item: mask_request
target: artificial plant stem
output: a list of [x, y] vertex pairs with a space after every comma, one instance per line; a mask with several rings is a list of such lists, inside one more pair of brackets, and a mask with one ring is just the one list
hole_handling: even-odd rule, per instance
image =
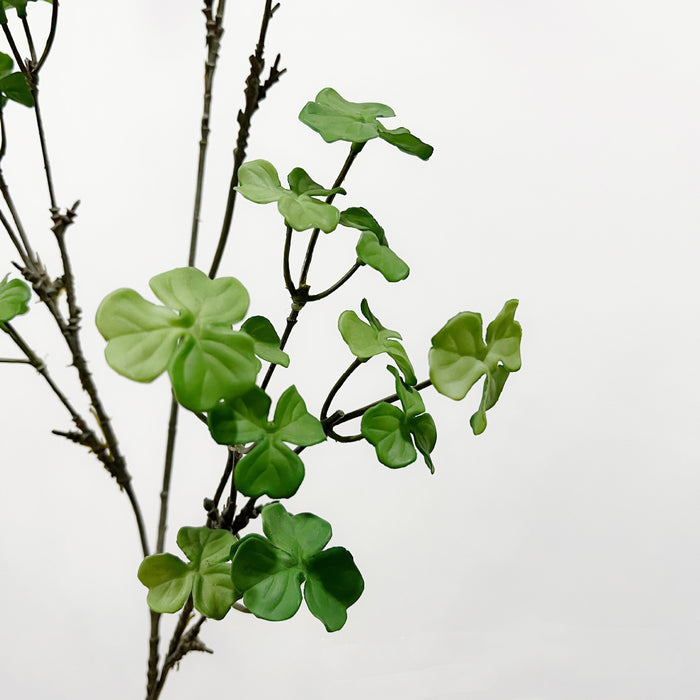
[[317, 294], [310, 294], [307, 300], [310, 302], [322, 300], [334, 292], [347, 282], [362, 266], [362, 263], [356, 262], [340, 280], [330, 287], [322, 292]]
[[292, 227], [286, 226], [285, 241], [283, 257], [283, 274], [286, 287], [291, 297], [294, 297], [297, 291], [294, 285], [291, 274], [290, 265], [290, 261], [292, 237]]
[[[28, 344], [10, 323], [6, 322], [0, 325], [26, 357], [29, 362], [44, 379], [54, 393], [69, 413], [79, 432], [75, 434], [68, 434], [55, 432], [89, 448], [105, 466], [111, 474], [115, 476], [112, 463], [114, 458], [110, 447], [101, 442], [97, 436], [52, 378], [42, 360], [36, 355]], [[144, 521], [138, 501], [133, 491], [129, 478], [119, 482], [129, 499], [136, 521], [140, 540], [144, 556], [148, 555], [149, 551]]]
[[0, 210], [0, 221], [8, 234], [8, 235], [19, 254], [25, 267], [29, 267], [31, 263], [22, 245], [16, 236], [9, 222], [2, 212]]
[[[347, 413], [333, 422], [333, 426], [341, 424], [363, 415], [366, 411], [382, 402], [393, 403], [399, 400], [399, 396], [396, 393], [373, 402], [362, 407]], [[420, 391], [432, 385], [432, 381], [429, 379], [421, 382], [412, 387], [415, 391]]]
[[46, 143], [45, 133], [43, 123], [39, 101], [39, 94], [37, 82], [38, 77], [35, 72], [30, 83], [30, 87], [34, 101], [34, 110], [44, 166], [46, 180], [51, 206], [52, 215], [56, 214], [58, 210], [56, 203], [52, 173]]
[[36, 73], [40, 70], [47, 58], [51, 50], [56, 33], [58, 17], [59, 0], [53, 0], [52, 5], [52, 12], [50, 29], [46, 44], [41, 57], [36, 65]]
[[149, 656], [148, 663], [146, 700], [153, 698], [158, 679], [159, 647], [160, 640], [159, 631], [160, 614], [150, 610]]
[[36, 65], [36, 53], [33, 40], [30, 29], [28, 21], [26, 16], [21, 17], [21, 21], [27, 42], [28, 47], [30, 51], [30, 55], [32, 63]]
[[35, 256], [15, 206], [1, 168], [0, 168], [0, 191], [13, 219], [15, 226], [26, 252], [26, 256], [31, 263], [35, 260]]
[[156, 553], [163, 553], [165, 545], [165, 537], [167, 526], [167, 520], [171, 478], [176, 438], [179, 406], [174, 396], [172, 396], [170, 409], [163, 476], [162, 486], [160, 494], [160, 508], [156, 549]]
[[225, 212], [219, 239], [215, 253], [209, 273], [209, 278], [215, 278], [229, 237], [236, 199], [239, 169], [245, 159], [252, 117], [266, 95], [267, 91], [279, 78], [286, 71], [278, 69], [280, 57], [278, 54], [268, 78], [261, 86], [260, 79], [264, 66], [264, 48], [269, 21], [279, 7], [279, 3], [273, 6], [271, 0], [266, 0], [261, 25], [259, 37], [254, 54], [250, 56], [250, 72], [246, 81], [244, 110], [238, 112], [237, 120], [239, 125], [238, 133], [234, 150], [234, 161]]
[[[365, 143], [352, 143], [350, 147], [350, 151], [340, 172], [331, 188], [332, 189], [340, 187], [355, 159], [364, 147]], [[320, 231], [318, 228], [313, 230], [307, 249], [300, 276], [299, 287], [306, 285], [307, 278], [313, 255]], [[329, 204], [334, 200], [336, 193], [327, 196], [325, 202]]]
[[[296, 323], [301, 307], [293, 305], [289, 316], [287, 317], [285, 329], [280, 341], [280, 349], [283, 350], [291, 334], [293, 328]], [[275, 370], [278, 364], [271, 363], [268, 368], [265, 376], [261, 385], [261, 387], [264, 391], [268, 385]]]
[[188, 265], [193, 267], [195, 263], [203, 190], [203, 185], [208, 145], [210, 112], [211, 107], [213, 83], [219, 55], [220, 41], [223, 34], [223, 18], [225, 10], [226, 0], [219, 0], [215, 18], [212, 11], [214, 0], [205, 0], [204, 14], [206, 19], [206, 42], [208, 49], [205, 64], [203, 107], [201, 121], [201, 136], [199, 144], [199, 151], [195, 198], [193, 213]]
[[354, 360], [347, 369], [336, 382], [330, 391], [322, 407], [320, 415], [320, 419], [322, 422], [328, 417], [328, 413], [331, 404], [338, 392], [349, 378], [366, 360], [355, 358]]
[[9, 28], [8, 24], [4, 23], [2, 25], [2, 29], [9, 44], [17, 65], [25, 76], [28, 76], [28, 71], [19, 51]]

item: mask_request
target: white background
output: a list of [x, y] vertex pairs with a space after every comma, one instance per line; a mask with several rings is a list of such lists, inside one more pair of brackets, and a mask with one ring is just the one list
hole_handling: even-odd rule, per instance
[[[480, 311], [488, 323], [508, 298], [520, 298], [524, 369], [512, 375], [482, 437], [473, 437], [468, 425], [479, 391], [460, 403], [424, 392], [440, 432], [432, 478], [421, 462], [393, 472], [378, 464], [368, 444], [318, 446], [304, 453], [308, 476], [289, 510], [314, 512], [333, 523], [334, 542], [351, 549], [367, 584], [343, 631], [329, 635], [304, 607], [292, 621], [272, 624], [233, 612], [221, 623], [207, 622], [201, 635], [216, 655], [188, 655], [162, 696], [173, 700], [205, 695], [309, 700], [379, 698], [415, 700], [689, 700], [699, 697], [700, 473], [698, 370], [700, 287], [697, 282], [700, 91], [696, 4], [679, 0], [491, 1], [285, 0], [269, 30], [268, 58], [280, 51], [288, 71], [255, 116], [248, 157], [271, 159], [283, 175], [299, 165], [329, 185], [347, 153], [345, 144], [328, 145], [295, 118], [303, 104], [329, 85], [351, 100], [387, 102], [399, 115], [387, 125], [406, 126], [436, 149], [427, 164], [376, 141], [367, 145], [347, 179], [347, 206], [366, 206], [383, 225], [393, 248], [413, 266], [408, 281], [392, 286], [367, 267], [328, 302], [306, 308], [288, 346], [293, 367], [274, 376], [273, 394], [294, 381], [313, 411], [352, 358], [334, 327], [339, 312], [367, 297], [383, 323], [402, 332], [420, 378], [426, 377], [429, 339], [449, 317], [462, 310]], [[85, 318], [85, 346], [130, 465], [154, 541], [169, 399], [167, 379], [140, 386], [109, 371], [92, 319], [99, 300], [116, 287], [130, 286], [145, 294], [150, 276], [186, 263], [201, 109], [203, 22], [197, 1], [125, 0], [115, 3], [65, 0], [55, 49], [42, 75], [42, 103], [60, 205], [83, 201], [69, 236]], [[5, 698], [143, 698], [148, 627], [144, 589], [135, 577], [141, 553], [127, 500], [94, 459], [49, 432], [70, 427], [62, 408], [31, 368], [0, 364], [3, 402], [0, 508], [3, 621], [0, 662]], [[234, 123], [263, 2], [230, 2], [214, 101], [213, 131], [199, 262], [208, 268], [222, 215], [230, 171]], [[239, 199], [230, 246], [221, 273], [238, 277], [251, 291], [251, 312], [268, 315], [281, 329], [289, 308], [280, 275], [283, 228], [277, 211]], [[6, 174], [42, 258], [56, 270], [46, 197], [30, 110], [9, 104]], [[168, 547], [181, 524], [203, 524], [202, 497], [213, 492], [226, 456], [196, 420], [184, 417], [178, 443]], [[15, 323], [68, 389], [77, 383], [45, 310], [37, 306]], [[352, 264], [355, 233], [343, 229], [321, 240], [309, 281], [318, 292]], [[390, 377], [379, 360], [340, 395], [337, 407], [348, 410], [391, 392]], [[30, 17], [49, 18], [49, 5], [31, 3]], [[0, 339], [0, 357], [13, 356], [9, 341]], [[16, 256], [7, 243], [1, 273]]]

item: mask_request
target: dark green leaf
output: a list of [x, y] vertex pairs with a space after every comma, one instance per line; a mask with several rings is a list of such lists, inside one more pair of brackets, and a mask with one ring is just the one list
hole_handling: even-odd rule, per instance
[[347, 619], [347, 609], [358, 600], [364, 589], [364, 581], [354, 562], [352, 555], [344, 547], [333, 547], [318, 554], [308, 562], [304, 592], [304, 597], [311, 613], [323, 622], [328, 632], [337, 631], [343, 627]]
[[385, 129], [380, 123], [378, 131], [378, 136], [387, 142], [395, 146], [404, 152], [418, 157], [423, 160], [428, 160], [434, 151], [433, 147], [423, 142], [409, 132], [409, 130], [402, 127], [391, 130]]
[[399, 408], [386, 402], [382, 402], [367, 410], [362, 417], [361, 426], [361, 433], [375, 448], [377, 456], [381, 463], [391, 468], [398, 468], [406, 466], [415, 461], [417, 454], [412, 442], [405, 415]]
[[289, 365], [289, 356], [280, 349], [280, 339], [275, 330], [271, 322], [266, 318], [262, 316], [254, 316], [248, 318], [241, 327], [241, 331], [245, 332], [253, 338], [254, 344], [255, 354], [263, 360], [286, 367]]
[[346, 621], [346, 609], [357, 601], [364, 587], [364, 582], [350, 554], [340, 546], [323, 551], [331, 536], [331, 528], [327, 522], [308, 512], [291, 516], [281, 504], [270, 504], [262, 510], [263, 529], [268, 539], [255, 535], [247, 535], [233, 548], [231, 575], [234, 588], [243, 592], [243, 602], [256, 616], [270, 620], [283, 620], [294, 616], [301, 603], [301, 586], [306, 579], [304, 595], [310, 610], [331, 632], [340, 629]]

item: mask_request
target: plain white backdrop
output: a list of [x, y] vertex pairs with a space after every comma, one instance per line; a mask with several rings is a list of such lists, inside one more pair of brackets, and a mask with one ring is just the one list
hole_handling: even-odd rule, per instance
[[[460, 403], [424, 392], [439, 429], [433, 477], [420, 462], [395, 472], [380, 466], [368, 444], [323, 445], [304, 452], [308, 477], [288, 509], [314, 512], [333, 523], [334, 542], [351, 550], [367, 584], [343, 631], [329, 635], [304, 607], [292, 621], [272, 624], [233, 612], [221, 623], [206, 622], [201, 636], [216, 655], [189, 655], [162, 695], [173, 700], [209, 694], [292, 700], [376, 698], [415, 700], [693, 700], [699, 696], [700, 460], [698, 225], [700, 85], [696, 3], [679, 0], [491, 1], [284, 0], [269, 30], [267, 57], [281, 51], [285, 74], [254, 118], [248, 157], [270, 159], [282, 174], [301, 165], [317, 180], [330, 185], [346, 154], [345, 144], [328, 145], [295, 118], [304, 103], [328, 85], [352, 101], [381, 101], [396, 109], [395, 121], [436, 147], [427, 164], [376, 141], [366, 146], [346, 182], [347, 205], [366, 206], [384, 226], [391, 245], [413, 267], [408, 281], [392, 286], [367, 267], [327, 302], [305, 309], [288, 347], [293, 365], [274, 377], [273, 394], [294, 382], [316, 412], [329, 388], [352, 359], [335, 328], [338, 313], [368, 297], [379, 319], [402, 332], [420, 378], [426, 377], [429, 339], [455, 312], [480, 311], [488, 323], [508, 298], [520, 298], [523, 369], [511, 377], [482, 437], [473, 437], [468, 425], [479, 391]], [[150, 276], [186, 263], [201, 111], [203, 24], [198, 1], [124, 0], [118, 4], [65, 0], [54, 52], [42, 75], [42, 104], [61, 206], [83, 200], [69, 238], [85, 320], [85, 347], [130, 465], [154, 541], [169, 400], [168, 380], [138, 386], [109, 371], [92, 317], [102, 297], [124, 285], [146, 293]], [[0, 509], [3, 618], [0, 665], [4, 697], [120, 700], [144, 696], [148, 625], [144, 589], [135, 577], [141, 552], [126, 498], [93, 458], [49, 432], [70, 427], [62, 408], [30, 368], [0, 364], [3, 404]], [[232, 159], [233, 127], [264, 2], [230, 2], [213, 106], [212, 137], [198, 261], [208, 269], [222, 216]], [[220, 273], [238, 277], [252, 293], [251, 313], [265, 313], [281, 329], [289, 308], [281, 278], [283, 227], [275, 209], [238, 200], [231, 243]], [[4, 171], [43, 259], [56, 270], [40, 161], [30, 111], [10, 104]], [[178, 441], [168, 548], [181, 524], [203, 524], [202, 498], [212, 493], [226, 458], [197, 421], [184, 416]], [[43, 308], [15, 321], [65, 387], [76, 387], [75, 375]], [[352, 264], [355, 234], [342, 230], [321, 239], [309, 282], [319, 291]], [[349, 410], [392, 391], [379, 361], [338, 397], [337, 407]], [[51, 8], [31, 2], [30, 15], [45, 21]], [[12, 250], [4, 244], [2, 275], [11, 270]], [[10, 344], [0, 339], [0, 357], [12, 355]]]

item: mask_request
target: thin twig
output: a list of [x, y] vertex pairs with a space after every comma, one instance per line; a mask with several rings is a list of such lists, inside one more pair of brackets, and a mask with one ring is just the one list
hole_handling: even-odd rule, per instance
[[279, 54], [269, 72], [267, 80], [261, 85], [260, 79], [264, 66], [264, 48], [269, 21], [279, 7], [279, 2], [273, 8], [271, 0], [266, 0], [261, 25], [259, 38], [254, 54], [250, 56], [250, 72], [246, 81], [245, 96], [245, 108], [238, 112], [237, 120], [239, 127], [234, 154], [234, 161], [224, 218], [218, 243], [209, 273], [211, 279], [216, 276], [229, 236], [236, 199], [239, 169], [245, 159], [252, 117], [269, 90], [279, 79], [286, 69], [279, 70]]
[[22, 255], [23, 260], [27, 259], [29, 262], [28, 268], [32, 266], [36, 258], [25, 231], [6, 182], [1, 167], [0, 170], [0, 192], [9, 210], [20, 238], [27, 256]]
[[35, 71], [38, 72], [46, 61], [51, 50], [56, 33], [58, 17], [59, 0], [52, 0], [52, 12], [51, 23], [49, 33], [45, 47], [41, 57], [36, 65]]
[[[331, 189], [340, 187], [354, 161], [366, 144], [365, 143], [352, 143], [350, 147], [350, 151], [342, 168]], [[320, 231], [321, 230], [317, 228], [313, 230], [307, 249], [301, 272], [299, 284], [300, 287], [306, 284], [307, 278], [313, 255]], [[326, 196], [325, 202], [329, 204], [333, 201], [337, 193]]]
[[2, 24], [2, 29], [9, 44], [18, 67], [27, 79], [29, 76], [29, 72], [24, 60], [22, 58], [15, 42], [8, 24]]
[[[362, 416], [366, 411], [382, 402], [393, 403], [399, 400], [399, 396], [396, 393], [368, 404], [345, 414], [337, 420], [333, 422], [333, 425], [338, 425], [349, 421], [355, 418]], [[428, 379], [411, 387], [417, 391], [420, 391], [432, 385], [431, 379]]]
[[298, 290], [297, 290], [292, 279], [290, 267], [290, 261], [292, 237], [292, 227], [286, 226], [285, 241], [283, 257], [283, 275], [286, 287], [292, 299], [296, 294]]
[[362, 266], [361, 262], [356, 262], [340, 280], [323, 292], [316, 294], [311, 294], [307, 297], [309, 302], [322, 300], [334, 292], [347, 282]]
[[205, 0], [203, 12], [206, 19], [206, 42], [208, 50], [205, 62], [203, 107], [201, 121], [201, 136], [199, 144], [199, 151], [195, 198], [193, 213], [188, 262], [188, 266], [194, 266], [196, 255], [205, 170], [208, 145], [210, 112], [211, 106], [213, 82], [219, 55], [219, 49], [223, 32], [223, 22], [226, 0], [219, 0], [215, 17], [213, 13], [213, 0]]
[[39, 100], [38, 79], [37, 73], [30, 71], [29, 85], [34, 101], [34, 110], [45, 172], [45, 176], [51, 205], [51, 212], [54, 216], [58, 211], [56, 201], [51, 167], [49, 159], [45, 133]]
[[366, 360], [361, 360], [356, 357], [347, 369], [336, 382], [329, 392], [329, 393], [322, 407], [320, 415], [320, 421], [325, 421], [328, 416], [328, 412], [331, 404], [338, 392], [349, 378]]
[[173, 395], [171, 401], [165, 459], [161, 492], [160, 495], [160, 508], [157, 538], [156, 553], [162, 553], [164, 550], [169, 498], [176, 437], [178, 413], [179, 405]]
[[30, 51], [30, 55], [32, 64], [36, 64], [36, 54], [34, 44], [29, 25], [28, 21], [26, 16], [21, 17], [21, 21], [27, 42], [28, 47]]

